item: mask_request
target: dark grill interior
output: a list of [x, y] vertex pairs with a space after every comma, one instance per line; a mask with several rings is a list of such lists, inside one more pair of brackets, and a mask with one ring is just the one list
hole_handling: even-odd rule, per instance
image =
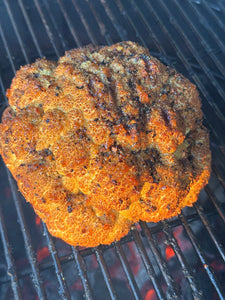
[[36, 58], [45, 56], [49, 59], [56, 59], [70, 49], [91, 43], [105, 45], [124, 40], [130, 40], [138, 42], [149, 49], [151, 54], [175, 68], [196, 84], [200, 92], [205, 124], [210, 131], [213, 158], [211, 179], [208, 186], [201, 192], [198, 202], [191, 208], [185, 208], [179, 217], [154, 224], [141, 222], [134, 227], [129, 234], [119, 242], [95, 248], [74, 248], [51, 236], [42, 222], [34, 213], [31, 207], [17, 191], [17, 186], [0, 158], [0, 299], [142, 299], [146, 300], [161, 299], [225, 299], [225, 147], [225, 0], [156, 0], [114, 0], [0, 0], [0, 113], [7, 104], [5, 93], [17, 69], [22, 65], [33, 62]]

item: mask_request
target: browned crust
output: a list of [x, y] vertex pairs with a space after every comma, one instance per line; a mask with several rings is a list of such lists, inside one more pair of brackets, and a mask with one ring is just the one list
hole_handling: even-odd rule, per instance
[[181, 75], [167, 67], [151, 56], [147, 50], [132, 42], [123, 42], [107, 47], [88, 47], [69, 51], [56, 63], [41, 59], [32, 64], [22, 67], [17, 73], [7, 94], [10, 106], [5, 110], [0, 128], [0, 152], [6, 164], [17, 181], [20, 190], [28, 201], [32, 204], [36, 212], [46, 223], [49, 230], [54, 236], [59, 237], [72, 245], [93, 246], [100, 244], [108, 244], [119, 239], [129, 231], [131, 224], [139, 220], [156, 222], [179, 214], [182, 208], [195, 202], [201, 189], [209, 180], [211, 159], [208, 133], [202, 125], [201, 105], [196, 87]]

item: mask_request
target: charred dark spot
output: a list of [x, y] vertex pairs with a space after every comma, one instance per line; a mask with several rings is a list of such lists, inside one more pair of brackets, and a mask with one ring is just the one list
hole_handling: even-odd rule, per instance
[[71, 213], [73, 210], [72, 206], [70, 205], [68, 205], [67, 208], [68, 213]]
[[169, 114], [167, 110], [165, 109], [161, 109], [161, 113], [165, 123], [167, 127], [171, 127], [170, 126], [171, 119]]
[[106, 65], [106, 63], [103, 59], [103, 61], [98, 64], [102, 65]]
[[193, 162], [194, 157], [191, 155], [190, 154], [187, 158], [187, 159], [189, 162]]
[[38, 84], [33, 87], [40, 89], [38, 90], [42, 90], [43, 89], [42, 85]]
[[79, 86], [81, 87], [77, 86], [75, 87], [78, 89], [83, 89], [85, 87], [83, 86]]
[[112, 183], [115, 185], [117, 185], [117, 181], [114, 179], [112, 179]]
[[52, 151], [50, 149], [46, 148], [47, 149], [44, 149], [38, 152], [38, 154], [44, 157], [48, 157], [48, 156], [52, 155]]
[[98, 187], [100, 187], [100, 184], [97, 184]]
[[33, 75], [35, 78], [39, 78], [40, 76], [40, 74], [38, 73], [33, 73]]
[[55, 93], [56, 98], [58, 95], [59, 97], [59, 93]]
[[157, 207], [155, 206], [151, 206], [151, 209], [153, 212], [157, 210]]
[[70, 202], [74, 199], [73, 198], [72, 194], [67, 194], [66, 197], [66, 201], [68, 202]]
[[[46, 203], [46, 201], [42, 196], [41, 201], [44, 203]], [[58, 208], [57, 207], [57, 209], [58, 209]]]
[[49, 123], [50, 121], [50, 119], [48, 117], [46, 120], [46, 123]]
[[109, 157], [110, 153], [108, 152], [103, 152], [101, 153], [103, 157]]
[[130, 78], [128, 81], [128, 85], [132, 90], [134, 87], [133, 83]]
[[121, 205], [123, 202], [123, 201], [120, 197], [119, 202]]
[[74, 170], [75, 169], [70, 169], [70, 172], [73, 172]]

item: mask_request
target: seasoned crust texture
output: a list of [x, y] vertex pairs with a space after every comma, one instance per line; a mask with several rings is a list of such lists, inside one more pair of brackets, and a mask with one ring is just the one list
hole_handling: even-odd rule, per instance
[[132, 42], [122, 42], [111, 46], [103, 47], [90, 46], [69, 51], [55, 63], [40, 58], [33, 64], [24, 66], [18, 71], [7, 94], [10, 105], [4, 112], [0, 129], [0, 152], [7, 166], [17, 181], [19, 189], [45, 223], [51, 234], [64, 240], [72, 245], [91, 246], [102, 244], [109, 244], [127, 234], [132, 224], [139, 220], [154, 222], [178, 215], [182, 208], [195, 202], [200, 191], [209, 180], [211, 158], [208, 133], [202, 124], [202, 115], [200, 101], [196, 87], [176, 71], [165, 66], [149, 54], [148, 50]]

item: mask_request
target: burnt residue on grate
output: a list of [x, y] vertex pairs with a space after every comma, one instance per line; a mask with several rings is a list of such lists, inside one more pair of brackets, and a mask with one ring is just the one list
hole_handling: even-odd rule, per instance
[[88, 44], [107, 45], [123, 40], [133, 40], [149, 48], [150, 53], [182, 73], [197, 85], [201, 96], [205, 124], [210, 131], [213, 158], [212, 167], [212, 174], [209, 184], [200, 195], [199, 201], [191, 208], [185, 208], [180, 217], [155, 224], [142, 222], [136, 225], [126, 237], [112, 245], [93, 248], [74, 248], [50, 236], [45, 226], [35, 214], [18, 192], [15, 183], [0, 158], [0, 252], [0, 291], [1, 299], [71, 299], [120, 299], [225, 299], [225, 239], [225, 207], [224, 203], [225, 171], [224, 131], [225, 127], [225, 99], [224, 66], [225, 46], [223, 42], [225, 35], [225, 1], [161, 0], [157, 1], [147, 0], [140, 1], [134, 0], [86, 0], [55, 0], [20, 0], [16, 2], [4, 0], [0, 0], [0, 114], [7, 104], [5, 93], [16, 71], [21, 65], [33, 62], [36, 58], [45, 56], [50, 59], [56, 59], [69, 49]]

